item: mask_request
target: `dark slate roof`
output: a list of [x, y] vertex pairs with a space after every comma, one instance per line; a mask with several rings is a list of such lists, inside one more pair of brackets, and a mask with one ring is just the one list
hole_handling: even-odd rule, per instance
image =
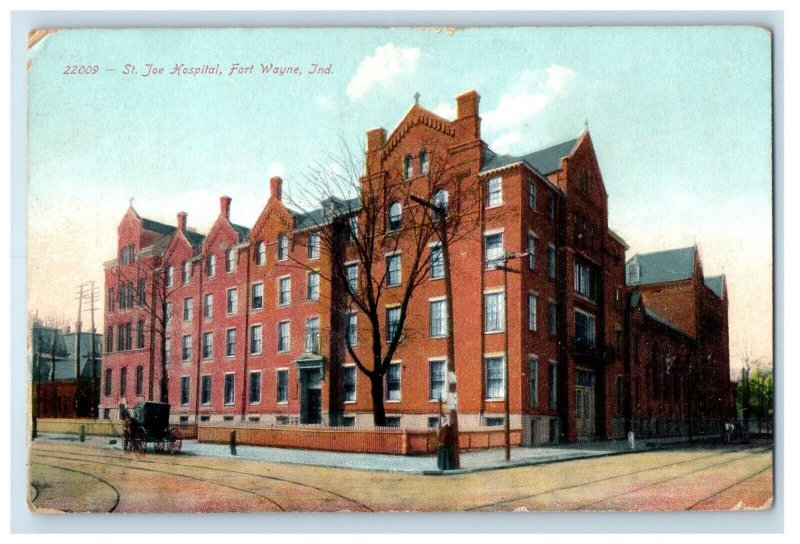
[[687, 279], [693, 275], [696, 247], [689, 247], [644, 254], [636, 254], [625, 264], [639, 263], [639, 282], [630, 282], [628, 273], [626, 275], [626, 284], [631, 285], [642, 285], [676, 281]]
[[724, 280], [724, 275], [720, 275], [718, 276], [708, 277], [704, 277], [704, 281], [705, 285], [711, 289], [718, 297], [722, 298], [723, 294]]
[[237, 234], [238, 238], [238, 242], [241, 243], [245, 241], [249, 236], [251, 229], [237, 224], [230, 223], [232, 228]]
[[161, 234], [168, 235], [173, 234], [177, 227], [168, 225], [149, 219], [145, 218], [141, 218], [141, 223], [143, 229], [147, 230]]
[[522, 162], [540, 174], [546, 176], [560, 169], [562, 158], [568, 156], [580, 138], [576, 138], [549, 147], [520, 156], [508, 155], [499, 155], [493, 151], [486, 145], [484, 145], [483, 152], [483, 165], [481, 172], [491, 171], [506, 166]]
[[205, 235], [199, 233], [194, 231], [189, 230], [185, 230], [184, 233], [187, 239], [193, 247], [195, 253], [199, 252], [201, 248]]
[[350, 199], [342, 199], [334, 197], [330, 197], [322, 202], [322, 207], [306, 212], [301, 212], [290, 210], [295, 219], [295, 230], [303, 230], [327, 224], [334, 218], [360, 209], [360, 199], [357, 197]]

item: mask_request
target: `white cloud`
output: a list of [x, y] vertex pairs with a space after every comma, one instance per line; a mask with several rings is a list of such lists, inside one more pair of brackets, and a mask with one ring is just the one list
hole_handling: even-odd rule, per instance
[[452, 120], [456, 117], [456, 112], [455, 108], [452, 104], [443, 102], [438, 105], [431, 111], [436, 114], [447, 119]]
[[487, 133], [501, 134], [496, 141], [508, 147], [523, 139], [520, 129], [529, 123], [532, 119], [550, 106], [556, 100], [566, 95], [577, 74], [572, 68], [556, 65], [552, 65], [543, 70], [524, 70], [517, 75], [512, 86], [500, 98], [496, 108], [482, 114], [483, 126]]
[[502, 136], [492, 141], [491, 147], [495, 152], [503, 154], [504, 153], [508, 153], [511, 148], [522, 140], [522, 134], [520, 130], [513, 130], [503, 134]]
[[314, 97], [314, 101], [317, 107], [321, 109], [326, 109], [324, 110], [330, 109], [333, 105], [333, 98], [329, 95], [318, 95]]
[[362, 60], [353, 77], [347, 86], [346, 93], [352, 102], [362, 97], [373, 88], [377, 86], [386, 87], [396, 79], [410, 75], [414, 71], [421, 52], [419, 48], [396, 46], [390, 42], [377, 48], [372, 56], [367, 56]]
[[284, 177], [285, 173], [285, 169], [281, 162], [277, 161], [271, 164], [268, 169], [268, 175], [270, 178], [276, 176]]

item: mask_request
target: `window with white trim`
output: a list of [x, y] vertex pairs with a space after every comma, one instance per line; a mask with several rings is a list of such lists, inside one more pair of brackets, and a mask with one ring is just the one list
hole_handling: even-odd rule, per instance
[[401, 283], [401, 254], [393, 254], [386, 257], [386, 265], [387, 269], [386, 280], [386, 285], [390, 287], [393, 286], [399, 286]]
[[320, 237], [319, 233], [314, 232], [309, 234], [308, 239], [308, 259], [313, 260], [319, 259], [320, 255]]
[[389, 365], [386, 376], [386, 383], [385, 400], [390, 401], [399, 401], [401, 397], [401, 362], [391, 362]]
[[548, 277], [552, 279], [556, 278], [556, 250], [555, 245], [549, 244], [547, 250], [547, 263]]
[[224, 376], [224, 405], [233, 405], [235, 402], [235, 374], [231, 373], [226, 373]]
[[387, 223], [387, 231], [393, 231], [400, 230], [402, 227], [402, 207], [400, 203], [395, 201], [391, 203], [388, 210]]
[[184, 298], [183, 315], [183, 321], [191, 321], [193, 318], [193, 298]]
[[442, 337], [446, 337], [448, 333], [447, 328], [447, 305], [445, 299], [429, 300], [429, 336], [435, 338]]
[[205, 293], [203, 301], [203, 314], [204, 318], [211, 318], [213, 313], [213, 294], [209, 293]]
[[259, 282], [252, 285], [251, 309], [256, 310], [262, 309], [264, 304], [263, 289], [263, 283]]
[[182, 406], [188, 406], [190, 399], [190, 383], [191, 378], [188, 376], [182, 376], [181, 379], [181, 386], [180, 401]]
[[173, 267], [171, 266], [166, 266], [164, 270], [164, 282], [166, 287], [168, 288], [172, 287], [173, 283]]
[[251, 331], [250, 354], [262, 354], [262, 325], [251, 325]]
[[489, 208], [502, 205], [503, 201], [502, 190], [502, 178], [498, 176], [492, 178], [487, 181], [487, 186], [486, 207]]
[[286, 306], [291, 304], [291, 277], [283, 277], [278, 279], [278, 285], [279, 291], [278, 302], [279, 306]]
[[209, 359], [213, 357], [213, 332], [204, 332], [202, 336], [202, 355], [204, 359]]
[[192, 335], [184, 335], [182, 338], [182, 361], [187, 361], [191, 360], [192, 352]]
[[320, 322], [318, 317], [311, 317], [306, 319], [305, 344], [305, 351], [309, 353], [320, 354]]
[[285, 235], [279, 235], [277, 241], [277, 261], [285, 261], [288, 257], [288, 251], [289, 247], [288, 242], [288, 237]]
[[206, 273], [209, 278], [215, 276], [216, 266], [216, 259], [214, 254], [209, 254], [206, 259]]
[[343, 402], [356, 402], [356, 367], [353, 365], [343, 366]]
[[485, 332], [489, 333], [494, 332], [502, 332], [505, 328], [505, 323], [504, 292], [493, 292], [484, 294], [485, 320]]
[[345, 266], [345, 272], [348, 290], [352, 294], [358, 293], [358, 263], [353, 263]]
[[484, 258], [486, 269], [493, 269], [502, 264], [505, 256], [505, 252], [502, 232], [501, 232], [484, 235], [484, 247], [485, 245]]
[[591, 349], [595, 347], [596, 342], [595, 333], [595, 316], [582, 311], [576, 310], [575, 313], [575, 339], [576, 347]]
[[398, 306], [394, 307], [386, 308], [386, 337], [387, 344], [392, 342], [398, 330], [401, 313], [401, 308]]
[[235, 248], [229, 248], [226, 252], [226, 272], [233, 272], [235, 264]]
[[259, 404], [261, 401], [261, 378], [262, 374], [261, 371], [254, 371], [250, 372], [249, 379], [249, 400], [250, 404]]
[[530, 408], [538, 408], [539, 404], [538, 399], [538, 358], [532, 355], [530, 355], [528, 359], [529, 365], [529, 388]]
[[529, 326], [528, 324], [529, 331], [537, 332], [537, 296], [533, 293], [529, 293], [528, 300], [528, 316]]
[[441, 244], [439, 243], [430, 246], [430, 264], [429, 279], [438, 279], [443, 278], [445, 273], [444, 266], [444, 261]]
[[536, 209], [537, 201], [537, 185], [535, 180], [531, 180], [528, 184], [528, 203], [530, 209]]
[[536, 238], [534, 234], [528, 232], [527, 239], [527, 243], [528, 263], [530, 271], [535, 269], [536, 253]]
[[182, 262], [182, 284], [186, 284], [190, 281], [191, 277], [191, 262], [189, 260]]
[[320, 277], [319, 272], [315, 271], [309, 271], [307, 274], [307, 300], [319, 300], [320, 294]]
[[266, 261], [266, 244], [264, 241], [260, 241], [257, 246], [256, 257], [256, 265], [264, 265]]
[[201, 404], [205, 405], [209, 405], [211, 402], [211, 383], [212, 377], [209, 375], [202, 375], [201, 378]]
[[434, 359], [429, 361], [429, 400], [440, 401], [445, 401], [447, 396], [446, 393], [445, 381], [446, 375], [446, 359]]
[[421, 175], [424, 175], [428, 173], [429, 165], [429, 156], [427, 151], [424, 149], [419, 152], [420, 172]]
[[596, 274], [593, 268], [583, 263], [575, 262], [574, 268], [575, 274], [574, 280], [575, 286], [575, 292], [579, 295], [594, 301], [597, 295], [597, 281]]
[[487, 400], [498, 400], [504, 398], [504, 356], [492, 356], [490, 357], [485, 357], [485, 380], [486, 388], [485, 395]]
[[226, 308], [228, 314], [236, 314], [238, 311], [238, 290], [235, 288], [229, 288], [226, 293]]
[[288, 369], [277, 369], [276, 384], [276, 401], [280, 404], [288, 402]]
[[357, 319], [358, 315], [356, 311], [348, 311], [345, 315], [345, 331], [346, 341], [349, 346], [356, 346], [358, 342], [358, 332]]
[[277, 352], [285, 352], [290, 350], [290, 321], [283, 321], [278, 323], [278, 341]]
[[549, 365], [549, 409], [557, 409], [557, 364], [555, 361], [551, 361]]

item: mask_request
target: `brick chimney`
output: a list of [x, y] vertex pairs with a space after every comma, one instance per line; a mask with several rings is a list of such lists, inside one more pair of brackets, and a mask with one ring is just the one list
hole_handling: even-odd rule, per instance
[[187, 223], [187, 213], [182, 211], [177, 214], [177, 224], [178, 230], [184, 232], [186, 231]]
[[283, 181], [281, 177], [275, 176], [270, 179], [270, 197], [273, 197], [280, 201], [282, 200], [282, 185]]
[[480, 127], [479, 106], [480, 96], [476, 91], [472, 90], [464, 93], [456, 97], [456, 118], [454, 123], [465, 136], [476, 139], [480, 137]]
[[370, 129], [372, 130], [367, 131], [367, 151], [372, 151], [380, 147], [385, 143], [386, 135], [386, 130], [383, 128]]
[[232, 199], [228, 196], [220, 196], [220, 211], [221, 215], [228, 219], [230, 218], [230, 207]]

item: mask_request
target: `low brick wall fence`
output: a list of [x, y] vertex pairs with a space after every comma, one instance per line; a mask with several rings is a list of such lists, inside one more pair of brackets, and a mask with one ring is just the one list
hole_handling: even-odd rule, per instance
[[[293, 426], [279, 427], [264, 427], [245, 425], [234, 426], [208, 425], [201, 424], [197, 428], [197, 438], [199, 442], [226, 444], [230, 442], [231, 432], [236, 431], [236, 443], [240, 445], [361, 453], [391, 454], [398, 455], [423, 455], [436, 453], [438, 446], [438, 436], [436, 431], [385, 428], [367, 429], [362, 428], [302, 427]], [[460, 431], [460, 443], [462, 451], [502, 447], [504, 443], [504, 431], [498, 430]], [[521, 430], [511, 430], [511, 443], [514, 447], [521, 444]]]
[[[122, 437], [124, 429], [124, 424], [122, 420], [65, 419], [45, 418], [37, 418], [36, 422], [37, 428], [37, 433], [44, 434], [67, 434], [80, 435], [82, 425], [85, 434], [91, 436], [103, 436]], [[197, 425], [171, 425], [171, 427], [180, 427], [182, 439], [197, 439]]]

